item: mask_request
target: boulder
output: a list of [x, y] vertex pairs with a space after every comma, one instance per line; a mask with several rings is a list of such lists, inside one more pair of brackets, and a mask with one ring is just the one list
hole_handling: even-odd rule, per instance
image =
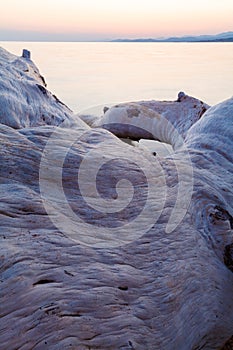
[[158, 101], [154, 100], [150, 101], [143, 101], [123, 103], [116, 105], [106, 110], [102, 117], [98, 118], [89, 118], [87, 123], [93, 127], [102, 127], [110, 131], [119, 137], [124, 138], [128, 137], [133, 140], [148, 139], [156, 140], [170, 144], [175, 148], [179, 147], [180, 143], [177, 135], [177, 131], [182, 138], [185, 138], [187, 132], [194, 123], [196, 123], [210, 106], [198, 99], [188, 96], [183, 92], [179, 92], [177, 101]]

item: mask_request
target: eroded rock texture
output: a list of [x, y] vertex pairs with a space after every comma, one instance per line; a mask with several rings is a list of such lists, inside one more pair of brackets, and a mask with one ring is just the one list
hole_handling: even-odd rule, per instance
[[179, 139], [174, 131], [178, 130], [180, 136], [185, 137], [187, 132], [192, 125], [197, 122], [209, 107], [207, 104], [193, 97], [191, 97], [182, 92], [180, 92], [176, 101], [143, 101], [119, 104], [105, 110], [105, 112], [101, 118], [94, 118], [90, 116], [83, 116], [83, 118], [91, 127], [102, 127], [110, 131], [121, 138], [130, 138], [134, 140], [145, 139], [152, 139], [172, 144], [174, 148], [180, 146]]
[[[163, 111], [146, 108], [147, 115], [157, 115], [158, 125], [157, 136], [162, 135], [162, 119], [165, 124], [167, 139], [177, 150], [165, 158], [159, 158], [123, 143], [108, 131], [101, 128], [91, 129], [68, 112], [65, 107], [36, 87], [41, 78], [31, 76], [32, 64], [1, 50], [1, 85], [0, 164], [0, 210], [1, 270], [0, 339], [1, 349], [21, 350], [37, 349], [96, 349], [175, 350], [220, 349], [231, 336], [233, 329], [233, 277], [231, 269], [231, 255], [233, 211], [233, 155], [233, 98], [211, 108], [201, 116], [200, 109], [192, 120], [185, 113], [179, 116], [179, 121], [176, 125], [171, 110], [165, 117], [166, 105], [158, 104]], [[64, 119], [62, 127], [56, 128], [49, 117], [42, 122], [41, 105], [50, 113], [50, 108], [60, 107], [53, 112], [57, 125]], [[120, 126], [122, 122], [118, 113], [115, 122]], [[11, 66], [9, 76], [3, 69]], [[142, 115], [139, 127], [144, 128]], [[175, 134], [180, 139], [176, 143]], [[16, 95], [14, 85], [18, 86]]]
[[74, 117], [72, 111], [60, 101], [57, 97], [47, 90], [45, 80], [41, 75], [38, 69], [26, 54], [26, 57], [18, 57], [0, 48], [0, 93], [1, 97], [0, 104], [0, 117], [1, 123], [16, 129], [27, 127], [32, 127], [42, 125], [60, 125], [63, 121], [66, 126], [79, 122]]

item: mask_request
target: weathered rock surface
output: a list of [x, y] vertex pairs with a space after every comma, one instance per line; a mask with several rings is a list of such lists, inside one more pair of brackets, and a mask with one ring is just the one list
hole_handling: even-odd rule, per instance
[[59, 125], [65, 121], [65, 125], [70, 126], [73, 124], [81, 124], [81, 120], [74, 116], [73, 112], [58, 99], [57, 97], [47, 90], [45, 80], [40, 74], [39, 70], [31, 60], [29, 55], [26, 49], [22, 57], [18, 57], [0, 48], [0, 117], [1, 123], [16, 128], [31, 127], [41, 125]]
[[[127, 145], [106, 130], [90, 128], [81, 123], [70, 128], [71, 115], [59, 114], [57, 122], [67, 118], [68, 125], [57, 128], [42, 122], [39, 110], [33, 114], [32, 124], [25, 113], [31, 102], [23, 98], [36, 87], [23, 81], [18, 85], [20, 104], [1, 94], [0, 99], [1, 110], [9, 112], [0, 116], [0, 199], [0, 238], [1, 242], [0, 267], [1, 294], [0, 315], [0, 342], [2, 350], [57, 349], [96, 349], [175, 350], [220, 349], [233, 333], [233, 283], [231, 245], [233, 241], [233, 161], [232, 157], [233, 137], [233, 98], [211, 108], [201, 117], [191, 121], [185, 113], [179, 118], [177, 135], [186, 140], [181, 144], [180, 137], [178, 151], [165, 158], [158, 158]], [[176, 145], [174, 125], [169, 112], [166, 135], [170, 135], [168, 125], [173, 136], [165, 139]], [[1, 60], [12, 61], [8, 53], [1, 50]], [[44, 94], [37, 94], [37, 107], [44, 103]], [[11, 82], [7, 76], [6, 89]], [[12, 69], [12, 76], [20, 72]], [[17, 118], [10, 114], [13, 109]]]
[[175, 130], [184, 138], [187, 132], [193, 124], [199, 120], [204, 113], [210, 106], [203, 102], [195, 98], [180, 92], [176, 101], [143, 101], [119, 104], [108, 109], [101, 118], [96, 118], [89, 116], [84, 116], [84, 120], [92, 127], [103, 127], [110, 131], [119, 137], [124, 138], [128, 137], [133, 140], [146, 139], [152, 139], [171, 144], [176, 148], [179, 144]]

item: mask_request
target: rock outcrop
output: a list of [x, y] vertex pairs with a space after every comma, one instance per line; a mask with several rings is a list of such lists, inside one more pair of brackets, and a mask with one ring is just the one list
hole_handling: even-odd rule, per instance
[[[176, 113], [174, 120], [168, 103], [158, 103], [155, 112], [144, 106], [139, 109], [140, 129], [149, 128], [141, 115], [141, 108], [146, 109], [146, 118], [155, 117], [159, 124], [157, 135], [161, 135], [163, 120], [166, 128], [164, 139], [178, 149], [165, 158], [154, 156], [125, 144], [108, 131], [101, 128], [91, 129], [48, 93], [44, 94], [36, 84], [44, 86], [37, 70], [32, 63], [1, 50], [1, 68], [9, 67], [9, 74], [1, 78], [0, 151], [0, 238], [1, 242], [0, 267], [1, 294], [0, 319], [0, 341], [2, 350], [109, 349], [161, 350], [218, 349], [232, 336], [233, 316], [233, 276], [232, 272], [233, 216], [233, 98], [211, 108], [201, 116], [201, 109], [191, 121], [188, 113]], [[113, 122], [110, 116], [116, 112], [111, 109], [105, 113], [104, 127]], [[42, 119], [41, 105], [48, 111], [48, 118]], [[118, 111], [116, 122], [120, 131], [121, 120]], [[182, 99], [192, 99], [184, 95], [176, 105], [182, 105]], [[192, 109], [206, 108], [204, 104], [199, 104]], [[50, 119], [51, 108], [55, 117]], [[122, 129], [127, 124], [123, 120]], [[157, 130], [154, 123], [153, 134]]]
[[102, 117], [96, 118], [89, 116], [79, 116], [92, 127], [102, 127], [110, 131], [120, 138], [129, 138], [133, 140], [148, 139], [156, 140], [170, 144], [175, 148], [179, 146], [179, 137], [177, 137], [177, 131], [183, 139], [192, 125], [197, 122], [210, 106], [203, 102], [182, 92], [179, 92], [177, 101], [143, 101], [118, 104], [106, 110]]
[[41, 125], [59, 125], [63, 123], [68, 126], [75, 124], [80, 124], [82, 121], [75, 117], [72, 111], [60, 101], [57, 97], [47, 90], [45, 80], [41, 75], [38, 69], [30, 59], [30, 53], [26, 50], [24, 50], [22, 57], [18, 57], [0, 48], [0, 68], [1, 72], [0, 81], [0, 94], [1, 98], [0, 103], [0, 119], [1, 123], [16, 129]]

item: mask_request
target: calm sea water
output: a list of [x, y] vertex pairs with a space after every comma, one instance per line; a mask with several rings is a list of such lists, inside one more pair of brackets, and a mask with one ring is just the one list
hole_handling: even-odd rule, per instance
[[31, 51], [33, 61], [36, 63], [48, 84], [48, 88], [77, 113], [98, 105], [108, 105], [125, 101], [132, 101], [144, 99], [176, 99], [177, 93], [182, 90], [188, 94], [199, 98], [212, 105], [233, 96], [233, 43], [49, 43], [27, 42], [0, 42], [0, 46], [20, 56], [24, 47]]

